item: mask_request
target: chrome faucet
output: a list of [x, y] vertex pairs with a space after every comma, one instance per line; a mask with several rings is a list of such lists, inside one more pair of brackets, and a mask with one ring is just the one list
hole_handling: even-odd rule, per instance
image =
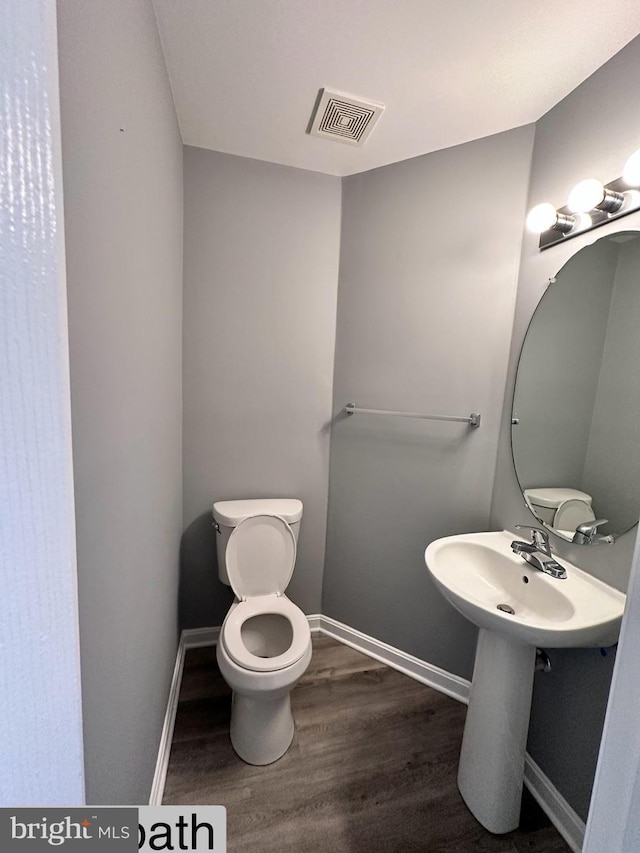
[[578, 526], [571, 541], [576, 544], [597, 544], [604, 543], [611, 544], [613, 541], [613, 537], [596, 535], [596, 531], [598, 527], [608, 522], [608, 519], [599, 519], [586, 522]]
[[512, 541], [511, 546], [512, 550], [535, 568], [557, 579], [567, 579], [567, 572], [554, 558], [551, 552], [548, 532], [543, 529], [526, 525], [516, 525], [516, 529], [525, 529], [530, 530], [532, 537], [531, 542], [516, 540]]
[[548, 532], [538, 527], [523, 525], [516, 525], [514, 529], [526, 529], [530, 531], [532, 535], [532, 543], [521, 543], [529, 546], [534, 546], [534, 550], [540, 551], [550, 557], [552, 556]]

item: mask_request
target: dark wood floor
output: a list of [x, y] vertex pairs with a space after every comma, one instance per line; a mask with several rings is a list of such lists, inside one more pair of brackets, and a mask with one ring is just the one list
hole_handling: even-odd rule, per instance
[[524, 795], [521, 828], [504, 836], [492, 836], [477, 823], [464, 804], [456, 787], [456, 771], [466, 706], [328, 638], [314, 638], [314, 654], [309, 669], [291, 696], [297, 728], [291, 749], [278, 761], [266, 767], [248, 766], [234, 754], [229, 739], [230, 694], [216, 667], [214, 648], [190, 650], [187, 654], [163, 804], [223, 804], [228, 813], [228, 850], [250, 853], [425, 853], [569, 853], [569, 848], [529, 795]]

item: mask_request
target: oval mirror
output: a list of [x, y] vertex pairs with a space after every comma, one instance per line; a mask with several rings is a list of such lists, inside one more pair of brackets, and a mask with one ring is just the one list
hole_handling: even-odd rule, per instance
[[582, 544], [614, 538], [634, 526], [640, 517], [640, 232], [621, 232], [601, 239], [577, 252], [561, 269], [544, 294], [530, 322], [518, 363], [512, 414], [512, 451], [517, 477], [526, 502], [538, 520], [562, 538]]

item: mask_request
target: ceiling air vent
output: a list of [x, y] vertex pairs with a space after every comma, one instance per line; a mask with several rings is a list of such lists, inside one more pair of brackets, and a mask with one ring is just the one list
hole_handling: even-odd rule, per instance
[[332, 140], [358, 146], [363, 145], [384, 110], [384, 105], [368, 101], [340, 92], [322, 88], [316, 107], [309, 130], [310, 134]]

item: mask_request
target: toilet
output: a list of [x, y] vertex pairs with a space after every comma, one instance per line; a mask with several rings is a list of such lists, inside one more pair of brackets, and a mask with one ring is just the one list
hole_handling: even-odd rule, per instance
[[591, 495], [572, 488], [533, 488], [524, 490], [524, 497], [535, 516], [541, 521], [553, 528], [568, 535], [573, 535], [579, 525], [589, 521], [593, 521], [596, 517], [592, 507], [592, 499]]
[[235, 598], [221, 628], [216, 655], [221, 674], [233, 692], [230, 729], [231, 742], [238, 756], [249, 764], [262, 765], [274, 762], [287, 751], [295, 734], [290, 702], [290, 692], [308, 667], [311, 657], [311, 635], [306, 615], [284, 595], [294, 569], [300, 523], [303, 509], [302, 502], [294, 499], [224, 501], [213, 503], [213, 513], [215, 524], [219, 579], [233, 589]]

